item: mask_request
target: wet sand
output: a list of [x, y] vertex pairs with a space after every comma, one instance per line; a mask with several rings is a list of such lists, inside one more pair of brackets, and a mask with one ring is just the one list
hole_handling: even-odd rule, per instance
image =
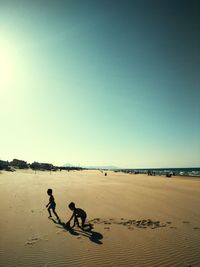
[[[104, 176], [100, 171], [60, 172], [44, 172], [20, 171], [14, 172], [0, 172], [0, 209], [1, 213], [0, 228], [0, 266], [49, 266], [55, 266], [59, 267], [66, 266], [189, 266], [200, 266], [200, 255], [199, 251], [200, 243], [200, 179], [174, 177], [170, 178], [155, 176], [139, 175], [108, 172], [108, 176]], [[87, 222], [93, 225], [92, 229], [87, 228], [83, 231], [77, 227], [69, 231], [64, 224], [71, 217], [71, 212], [67, 206], [73, 200], [77, 206], [84, 209], [88, 215]], [[57, 205], [56, 210], [62, 222], [59, 224], [55, 217], [48, 219], [48, 213], [45, 206], [48, 202], [48, 196], [46, 192], [48, 188], [52, 188]]]

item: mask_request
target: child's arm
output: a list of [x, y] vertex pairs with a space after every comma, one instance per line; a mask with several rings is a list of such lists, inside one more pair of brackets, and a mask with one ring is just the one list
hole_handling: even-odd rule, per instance
[[48, 207], [50, 203], [50, 202], [45, 206]]
[[75, 215], [74, 211], [69, 221], [70, 222], [73, 218]]
[[74, 211], [71, 217], [68, 221], [67, 223], [70, 223], [71, 221], [75, 215]]

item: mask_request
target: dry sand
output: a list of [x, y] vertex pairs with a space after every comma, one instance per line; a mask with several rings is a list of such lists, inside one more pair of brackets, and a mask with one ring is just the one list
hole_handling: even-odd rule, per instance
[[[4, 267], [15, 266], [71, 267], [84, 266], [195, 266], [200, 266], [200, 179], [174, 177], [170, 178], [109, 172], [106, 178], [100, 171], [60, 172], [35, 172], [30, 171], [18, 171], [13, 173], [1, 172], [0, 179], [0, 266]], [[94, 228], [88, 232], [76, 228], [72, 231], [68, 231], [55, 220], [48, 219], [48, 215], [45, 205], [49, 202], [46, 192], [48, 188], [52, 188], [57, 205], [56, 209], [63, 223], [72, 215], [67, 206], [73, 200], [78, 206], [86, 210], [88, 217]]]

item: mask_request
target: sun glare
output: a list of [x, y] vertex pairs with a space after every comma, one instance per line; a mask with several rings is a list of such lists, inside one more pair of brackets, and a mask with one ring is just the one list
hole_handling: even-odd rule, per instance
[[4, 51], [0, 51], [0, 85], [2, 90], [3, 88], [9, 80], [9, 64], [8, 60], [3, 52]]
[[5, 92], [12, 81], [14, 72], [14, 63], [15, 57], [13, 52], [10, 46], [5, 41], [3, 42], [0, 38], [0, 92]]

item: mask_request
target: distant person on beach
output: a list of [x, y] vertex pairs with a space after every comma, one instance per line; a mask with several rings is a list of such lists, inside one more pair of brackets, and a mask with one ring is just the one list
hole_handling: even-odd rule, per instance
[[52, 189], [48, 189], [47, 192], [47, 193], [50, 197], [49, 198], [49, 203], [45, 206], [49, 208], [47, 209], [49, 213], [49, 218], [53, 217], [52, 216], [51, 214], [51, 210], [52, 210], [58, 220], [59, 221], [60, 221], [59, 217], [55, 210], [56, 206], [55, 200], [52, 193], [53, 193], [53, 190]]
[[[78, 227], [83, 228], [85, 225], [86, 218], [87, 216], [86, 212], [82, 209], [78, 208], [75, 207], [75, 203], [73, 202], [71, 202], [68, 206], [71, 211], [72, 209], [73, 213], [70, 219], [66, 224], [69, 228], [71, 220], [74, 218], [74, 222], [72, 228], [77, 224]], [[78, 219], [79, 217], [81, 220], [81, 227], [80, 227]]]

